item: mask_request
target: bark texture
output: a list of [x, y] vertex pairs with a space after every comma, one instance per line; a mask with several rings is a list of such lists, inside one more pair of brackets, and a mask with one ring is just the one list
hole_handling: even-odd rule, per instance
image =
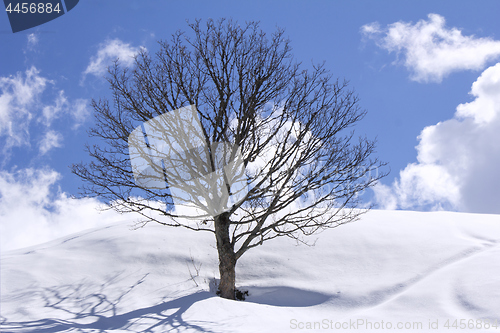
[[235, 300], [235, 276], [236, 256], [234, 250], [234, 245], [231, 241], [229, 232], [230, 220], [228, 212], [215, 217], [215, 231], [219, 261], [219, 271], [220, 275], [219, 292], [220, 296], [227, 299]]

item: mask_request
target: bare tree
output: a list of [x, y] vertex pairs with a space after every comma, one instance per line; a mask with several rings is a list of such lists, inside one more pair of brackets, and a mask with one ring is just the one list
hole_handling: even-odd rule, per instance
[[[377, 172], [382, 163], [370, 157], [375, 147], [374, 141], [355, 137], [351, 128], [366, 115], [359, 107], [357, 97], [345, 82], [335, 81], [323, 65], [313, 65], [307, 70], [293, 58], [289, 41], [280, 28], [268, 37], [254, 21], [241, 26], [237, 22], [223, 20], [189, 23], [190, 33], [176, 32], [169, 41], [159, 41], [160, 49], [154, 56], [143, 50], [136, 56], [134, 69], [122, 68], [117, 61], [109, 70], [108, 80], [113, 94], [112, 104], [107, 100], [92, 100], [96, 122], [89, 134], [105, 141], [103, 145], [86, 146], [93, 162], [73, 165], [73, 172], [87, 182], [81, 194], [101, 197], [113, 208], [121, 212], [136, 212], [142, 215], [142, 223], [152, 222], [214, 233], [218, 252], [220, 278], [219, 291], [222, 298], [235, 299], [235, 266], [239, 258], [248, 250], [276, 237], [285, 236], [304, 241], [304, 236], [356, 220], [367, 209], [360, 209], [360, 194], [385, 175]], [[177, 195], [179, 189], [184, 191], [184, 195]], [[189, 204], [197, 208], [190, 211]]]

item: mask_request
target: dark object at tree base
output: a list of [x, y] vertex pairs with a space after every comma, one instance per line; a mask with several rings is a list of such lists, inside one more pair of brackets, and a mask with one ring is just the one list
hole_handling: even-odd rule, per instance
[[[235, 299], [240, 301], [244, 301], [246, 298], [246, 296], [249, 296], [249, 292], [248, 290], [242, 291], [238, 290], [240, 289], [235, 289]], [[221, 293], [220, 290], [217, 290], [216, 295], [220, 296]]]

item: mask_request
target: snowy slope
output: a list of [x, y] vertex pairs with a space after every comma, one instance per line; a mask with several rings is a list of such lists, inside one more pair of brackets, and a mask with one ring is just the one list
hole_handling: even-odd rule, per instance
[[[357, 222], [326, 231], [312, 238], [317, 240], [314, 246], [299, 245], [287, 238], [273, 240], [246, 253], [237, 265], [237, 285], [251, 293], [245, 302], [224, 300], [214, 295], [211, 281], [218, 275], [216, 252], [212, 235], [151, 224], [142, 229], [131, 230], [132, 221], [126, 221], [98, 229], [94, 229], [30, 248], [3, 253], [1, 257], [1, 283], [0, 332], [254, 332], [391, 331], [406, 327], [406, 331], [495, 332], [500, 328], [484, 329], [484, 320], [500, 321], [500, 216], [437, 212], [429, 213], [373, 210]], [[461, 324], [482, 329], [459, 329]]]

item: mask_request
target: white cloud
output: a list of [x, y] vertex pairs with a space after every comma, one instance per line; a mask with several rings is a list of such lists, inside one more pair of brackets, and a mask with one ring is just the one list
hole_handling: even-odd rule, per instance
[[33, 117], [33, 110], [40, 101], [40, 97], [48, 84], [53, 82], [40, 76], [38, 71], [34, 66], [26, 71], [24, 76], [18, 72], [16, 76], [0, 77], [0, 137], [5, 136], [7, 137], [4, 149], [8, 149], [14, 146], [19, 146], [29, 144], [29, 124]]
[[[47, 99], [45, 96], [46, 88], [50, 85], [54, 85], [54, 82], [40, 75], [40, 71], [33, 66], [23, 73], [18, 73], [14, 76], [0, 77], [0, 139], [5, 139], [0, 142], [3, 146], [3, 152], [6, 156], [12, 147], [30, 146], [31, 133], [33, 120], [44, 125], [46, 129], [50, 129], [54, 120], [66, 115], [70, 115], [74, 121], [73, 130], [81, 125], [87, 118], [90, 114], [87, 108], [88, 101], [84, 99], [77, 99], [72, 102], [65, 95], [64, 91], [60, 90], [54, 100], [49, 104], [44, 103], [43, 98]], [[45, 143], [51, 142], [55, 144], [54, 136], [45, 137]], [[42, 154], [45, 148], [54, 147], [42, 144], [41, 147]]]
[[88, 100], [84, 99], [77, 99], [74, 103], [70, 110], [70, 112], [75, 120], [75, 124], [72, 129], [76, 129], [78, 127], [89, 117], [91, 113], [89, 109], [87, 108], [88, 102]]
[[51, 130], [45, 134], [44, 138], [40, 141], [39, 146], [40, 154], [43, 155], [53, 148], [63, 147], [62, 146], [62, 142], [63, 138], [61, 134], [55, 131]]
[[71, 103], [65, 95], [64, 90], [60, 90], [58, 95], [52, 105], [48, 105], [44, 106], [42, 111], [42, 115], [40, 119], [47, 127], [50, 127], [52, 123], [55, 119], [59, 118], [64, 115], [70, 115], [73, 119], [75, 123], [73, 127], [74, 129], [80, 126], [90, 116], [90, 112], [88, 108], [87, 109], [88, 100], [84, 99], [77, 99]]
[[472, 102], [459, 105], [457, 109], [457, 116], [461, 118], [465, 118], [469, 117], [473, 118], [476, 123], [481, 124], [488, 124], [494, 122], [496, 117], [498, 117], [500, 102], [500, 76], [498, 75], [500, 64], [497, 64], [482, 73], [478, 80], [473, 84], [470, 94], [474, 96], [475, 100]]
[[92, 57], [90, 63], [84, 72], [84, 78], [88, 73], [97, 76], [101, 76], [105, 74], [108, 66], [116, 59], [118, 58], [121, 64], [127, 67], [133, 66], [134, 60], [134, 56], [144, 47], [133, 47], [129, 44], [118, 39], [108, 40], [101, 44], [97, 53], [97, 55]]
[[496, 41], [489, 38], [477, 38], [473, 36], [464, 36], [458, 28], [447, 28], [443, 17], [436, 14], [428, 14], [428, 20], [421, 20], [415, 24], [404, 22], [397, 22], [389, 25], [383, 30], [378, 23], [369, 24], [362, 27], [361, 31], [364, 36], [375, 40], [378, 46], [392, 52], [403, 55], [405, 65], [411, 72], [411, 78], [416, 81], [425, 82], [431, 81], [439, 82], [446, 76], [455, 71], [468, 70], [479, 70], [484, 69], [488, 62], [500, 57], [500, 41]]
[[[99, 215], [95, 209], [98, 205], [98, 201], [93, 199], [71, 199], [64, 193], [59, 193], [55, 187], [60, 176], [56, 171], [48, 169], [24, 169], [19, 171], [0, 170], [0, 245], [2, 250], [22, 247], [50, 240], [70, 233], [89, 228], [108, 222], [116, 215], [112, 212]], [[51, 149], [62, 145], [62, 134], [52, 128], [53, 120], [69, 115], [76, 126], [82, 123], [88, 117], [87, 101], [82, 99], [70, 101], [61, 89], [54, 98], [48, 97], [47, 88], [55, 83], [42, 76], [34, 66], [22, 73], [0, 78], [0, 145], [3, 149], [1, 163], [5, 164], [8, 159], [11, 147], [29, 146], [39, 138], [38, 146], [40, 155], [48, 153]]]
[[28, 41], [27, 44], [28, 50], [29, 50], [33, 51], [37, 45], [39, 41], [39, 40], [38, 36], [34, 33], [32, 33], [27, 36]]
[[472, 86], [471, 93], [475, 98], [472, 102], [458, 105], [454, 118], [425, 128], [419, 136], [417, 163], [410, 164], [400, 172], [399, 178], [390, 187], [382, 186], [375, 190], [377, 201], [385, 208], [411, 208], [452, 209], [469, 212], [500, 213], [500, 175], [498, 171], [500, 164], [500, 102], [500, 63], [485, 70]]
[[378, 204], [379, 208], [389, 210], [394, 210], [398, 208], [398, 198], [394, 193], [391, 187], [386, 185], [379, 182], [372, 188], [374, 192], [377, 204]]
[[80, 199], [73, 199], [57, 190], [56, 185], [61, 176], [56, 171], [48, 169], [25, 169], [15, 172], [0, 171], [0, 243], [2, 251], [29, 246], [51, 240], [68, 234], [114, 222], [121, 219], [120, 215], [112, 211], [99, 212], [95, 209], [101, 204], [95, 199], [88, 198]]
[[65, 98], [64, 90], [60, 90], [54, 105], [48, 105], [43, 108], [42, 112], [44, 124], [48, 127], [51, 125], [52, 121], [59, 117], [63, 113], [67, 112], [68, 107], [69, 103], [66, 97]]

